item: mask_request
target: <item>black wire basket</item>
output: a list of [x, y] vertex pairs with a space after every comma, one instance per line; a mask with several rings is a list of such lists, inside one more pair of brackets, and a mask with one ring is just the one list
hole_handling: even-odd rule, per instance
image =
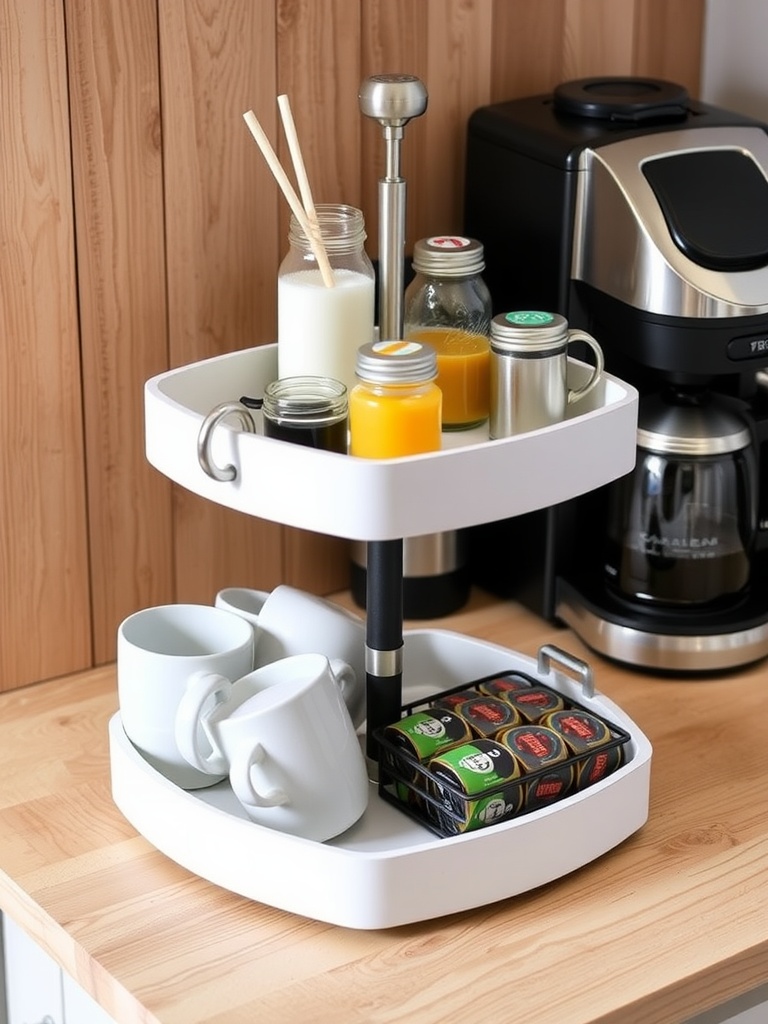
[[[437, 720], [443, 712], [444, 721], [462, 716], [462, 707], [473, 704], [473, 696], [497, 699], [493, 694], [504, 693], [507, 682], [513, 703], [527, 690], [540, 704], [547, 705], [546, 695], [551, 695], [550, 707], [539, 721], [530, 719], [515, 725], [504, 724], [497, 730], [487, 726], [480, 731], [467, 721], [464, 736], [453, 742], [447, 739], [436, 758], [419, 758], [389, 726], [375, 731], [379, 752], [379, 796], [443, 838], [494, 825], [524, 814], [534, 813], [585, 789], [611, 774], [629, 759], [630, 734], [615, 723], [528, 674], [515, 669], [489, 675], [404, 705], [398, 725], [421, 712]], [[536, 746], [543, 737], [550, 744], [550, 723], [558, 724], [566, 753], [536, 767]], [[494, 783], [476, 791], [455, 775], [457, 765], [471, 765], [465, 776], [481, 778], [483, 769], [493, 764]], [[585, 749], [578, 749], [584, 738], [575, 735], [566, 742], [568, 720], [576, 728], [588, 721], [591, 727], [596, 721], [601, 726]], [[528, 760], [525, 756], [526, 749], [535, 751]], [[510, 729], [516, 730], [513, 747]], [[446, 768], [445, 760], [454, 762]]]

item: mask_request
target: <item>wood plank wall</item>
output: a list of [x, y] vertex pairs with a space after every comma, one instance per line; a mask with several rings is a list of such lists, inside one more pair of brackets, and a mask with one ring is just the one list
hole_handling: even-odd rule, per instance
[[652, 74], [698, 89], [704, 0], [129, 0], [0, 0], [0, 118], [4, 155], [0, 210], [0, 325], [0, 689], [11, 688], [112, 660], [118, 621], [137, 608], [168, 601], [210, 601], [219, 586], [241, 584], [267, 589], [283, 580], [323, 593], [346, 585], [345, 543], [291, 530], [211, 505], [167, 482], [144, 459], [142, 387], [146, 378], [169, 367], [275, 339], [275, 276], [285, 244], [288, 212], [240, 116], [253, 107], [273, 140], [278, 138], [275, 96], [290, 95], [317, 201], [345, 201], [364, 209], [370, 255], [377, 255], [376, 182], [384, 167], [380, 129], [359, 115], [356, 92], [362, 79], [375, 72], [406, 71], [421, 76], [431, 94], [427, 114], [407, 128], [403, 167], [409, 190], [408, 245], [428, 234], [461, 229], [465, 119], [477, 105], [550, 90], [559, 81], [597, 74]]

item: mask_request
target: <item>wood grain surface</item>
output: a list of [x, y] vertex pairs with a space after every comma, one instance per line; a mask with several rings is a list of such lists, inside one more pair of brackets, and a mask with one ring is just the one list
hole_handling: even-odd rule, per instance
[[0, 3], [0, 123], [3, 143], [3, 183], [0, 192], [0, 498], [0, 690], [91, 665], [90, 595], [88, 573], [88, 533], [77, 310], [72, 173], [69, 138], [66, 49], [63, 13], [59, 4], [14, 4]]
[[70, 75], [70, 114], [73, 143], [73, 174], [78, 256], [78, 292], [84, 399], [84, 431], [88, 478], [89, 566], [92, 596], [93, 659], [97, 664], [113, 659], [115, 624], [142, 605], [162, 603], [172, 591], [172, 520], [171, 485], [148, 464], [143, 449], [143, 381], [168, 367], [160, 97], [156, 48], [157, 26], [155, 2], [143, 0], [127, 5], [111, 0], [95, 5], [82, 0], [67, 5], [67, 40], [71, 66], [78, 72]]
[[364, 209], [371, 257], [378, 254], [377, 182], [385, 160], [380, 128], [360, 115], [356, 95], [362, 78], [377, 72], [404, 71], [422, 76], [430, 95], [428, 112], [406, 128], [402, 170], [408, 184], [407, 247], [428, 234], [461, 229], [465, 123], [475, 106], [547, 90], [566, 78], [609, 73], [662, 75], [698, 91], [704, 0], [257, 0], [46, 1], [0, 0], [2, 102], [0, 116], [6, 156], [0, 227], [3, 236], [0, 437], [0, 574], [0, 691], [111, 660], [118, 621], [137, 608], [172, 600], [209, 600], [222, 584], [267, 587], [285, 581], [324, 593], [347, 585], [346, 543], [251, 519], [174, 488], [144, 461], [142, 383], [156, 371], [275, 339], [277, 269], [286, 245], [287, 209], [242, 122], [241, 112], [253, 107], [285, 157], [277, 122], [276, 95], [289, 94], [317, 201], [346, 201]]
[[[126, 823], [111, 801], [106, 728], [117, 703], [112, 667], [0, 695], [0, 904], [122, 1024], [238, 1024], [266, 1019], [274, 1024], [413, 1024], [458, 1024], [469, 1019], [542, 1024], [672, 1024], [768, 981], [768, 821], [766, 817], [765, 664], [711, 679], [671, 679], [621, 669], [587, 653], [576, 638], [509, 604], [475, 593], [465, 612], [439, 624], [534, 655], [541, 643], [553, 642], [593, 664], [597, 687], [618, 703], [648, 735], [654, 747], [649, 821], [638, 833], [597, 861], [539, 890], [470, 912], [390, 930], [355, 932], [307, 920], [238, 897], [193, 876], [158, 853]], [[461, 878], [445, 878], [445, 885], [461, 885]]]

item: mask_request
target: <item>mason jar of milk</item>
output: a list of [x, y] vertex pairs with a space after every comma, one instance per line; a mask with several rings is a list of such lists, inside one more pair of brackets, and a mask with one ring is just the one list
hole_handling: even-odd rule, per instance
[[318, 204], [315, 209], [325, 248], [332, 271], [332, 286], [324, 278], [310, 242], [295, 217], [291, 217], [289, 232], [290, 248], [278, 271], [278, 374], [280, 378], [307, 375], [335, 378], [345, 384], [349, 390], [356, 384], [355, 369], [357, 350], [374, 339], [374, 269], [364, 249], [366, 235], [363, 214], [358, 208], [339, 204]]

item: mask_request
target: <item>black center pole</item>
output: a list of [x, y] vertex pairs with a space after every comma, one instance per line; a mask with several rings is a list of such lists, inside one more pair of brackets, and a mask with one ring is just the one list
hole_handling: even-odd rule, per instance
[[366, 653], [367, 725], [366, 750], [369, 759], [378, 760], [378, 746], [374, 735], [376, 730], [398, 720], [402, 702], [403, 606], [403, 540], [386, 540], [367, 543], [366, 638]]
[[[379, 182], [379, 337], [385, 341], [403, 337], [403, 294], [406, 184], [401, 175], [401, 147], [405, 126], [410, 119], [421, 116], [427, 108], [427, 90], [416, 76], [400, 73], [375, 75], [362, 81], [358, 96], [361, 112], [381, 124], [386, 150], [386, 174]], [[378, 761], [378, 747], [374, 735], [377, 729], [399, 719], [402, 700], [403, 606], [403, 540], [368, 542], [366, 596], [367, 622], [366, 653], [367, 700], [367, 752], [370, 759]]]

